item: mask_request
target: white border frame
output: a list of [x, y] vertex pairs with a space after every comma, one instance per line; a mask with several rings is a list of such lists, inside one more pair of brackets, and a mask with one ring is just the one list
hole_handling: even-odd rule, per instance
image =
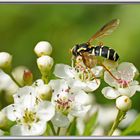
[[[0, 0], [0, 4], [140, 4], [140, 0]], [[5, 136], [0, 136], [0, 139], [10, 139], [8, 140], [15, 139], [13, 140], [22, 139], [34, 139], [32, 140], [41, 139], [45, 139], [49, 140], [56, 139], [60, 140], [65, 139], [87, 139], [85, 140], [92, 139], [101, 140], [105, 139], [108, 140], [113, 139], [118, 140], [118, 139], [135, 140], [140, 140], [140, 136], [109, 136], [78, 136], [35, 136], [29, 136], [31, 137], [25, 136], [21, 137]]]

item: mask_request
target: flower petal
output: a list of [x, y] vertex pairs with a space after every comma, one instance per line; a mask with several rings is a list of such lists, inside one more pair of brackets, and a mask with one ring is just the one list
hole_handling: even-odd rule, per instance
[[22, 88], [20, 88], [18, 89], [17, 94], [15, 94], [13, 95], [14, 99], [14, 103], [16, 104], [20, 104], [21, 105], [25, 108], [31, 109], [34, 108], [36, 101], [36, 93], [34, 88], [30, 86], [26, 86]]
[[102, 94], [108, 99], [116, 99], [119, 95], [120, 97], [120, 94], [117, 90], [110, 87], [106, 87], [102, 89]]
[[78, 103], [74, 103], [72, 108], [70, 114], [77, 117], [81, 117], [85, 115], [88, 111], [90, 109], [91, 105], [86, 105], [86, 106]]
[[57, 93], [62, 92], [62, 90], [64, 90], [68, 88], [67, 82], [64, 80], [51, 80], [48, 85], [52, 88], [53, 92], [53, 94], [59, 94]]
[[127, 62], [123, 62], [120, 64], [119, 65], [117, 70], [119, 70], [117, 71], [121, 73], [122, 79], [128, 80], [129, 81], [133, 80], [133, 79], [138, 72], [137, 68], [131, 63]]
[[53, 117], [55, 113], [55, 109], [53, 105], [52, 106], [51, 102], [47, 101], [42, 101], [44, 102], [40, 102], [38, 105], [37, 112], [37, 114], [41, 120], [48, 121]]
[[0, 91], [3, 90], [7, 92], [12, 94], [16, 92], [18, 88], [18, 87], [15, 83], [10, 77], [10, 76], [5, 73], [1, 70], [0, 71]]
[[129, 96], [127, 97], [131, 97], [137, 92], [135, 91], [140, 91], [140, 85], [132, 85], [134, 86], [130, 86], [125, 88], [118, 88], [119, 93], [122, 95]]
[[41, 79], [36, 80], [33, 84], [33, 86], [38, 86], [36, 87], [44, 85], [44, 81]]
[[2, 112], [6, 115], [9, 120], [14, 121], [18, 119], [22, 118], [22, 113], [23, 115], [22, 111], [23, 111], [21, 106], [19, 105], [12, 104], [8, 106], [3, 109]]
[[99, 79], [95, 79], [97, 80], [94, 80], [86, 82], [87, 88], [86, 90], [85, 88], [85, 91], [90, 92], [94, 91], [99, 88], [100, 84], [100, 80]]
[[[120, 86], [118, 82], [117, 83], [116, 79], [114, 79], [106, 70], [104, 73], [104, 81], [111, 86], [117, 88]], [[118, 76], [118, 72], [114, 69], [112, 69], [111, 72], [116, 78], [120, 77]]]
[[68, 79], [68, 84], [71, 85], [69, 86], [77, 89], [81, 89], [85, 91], [86, 92], [91, 92], [96, 90], [100, 85], [100, 80], [98, 79], [86, 82], [83, 82], [79, 80], [72, 79]]
[[96, 77], [101, 77], [103, 74], [103, 67], [101, 66], [96, 66], [91, 69], [91, 70], [94, 74]]
[[69, 126], [70, 121], [69, 121], [68, 117], [58, 112], [56, 112], [54, 118], [53, 116], [52, 122], [55, 126], [60, 127], [64, 127], [64, 128]]
[[75, 70], [71, 67], [67, 65], [61, 64], [57, 64], [56, 63], [54, 72], [55, 76], [56, 76], [60, 78], [69, 78], [67, 77], [73, 78], [75, 74]]
[[93, 99], [90, 94], [88, 94], [81, 90], [79, 90], [76, 94], [75, 92], [74, 102], [84, 105], [88, 105], [92, 103], [90, 102], [94, 101], [91, 99]]
[[15, 125], [11, 128], [10, 132], [12, 136], [34, 136], [41, 135], [45, 132], [46, 128], [46, 122], [40, 121], [39, 122], [32, 124], [30, 128], [28, 125]]

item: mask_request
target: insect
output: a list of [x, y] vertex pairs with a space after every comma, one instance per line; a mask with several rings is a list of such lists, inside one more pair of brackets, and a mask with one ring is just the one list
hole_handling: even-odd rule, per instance
[[74, 58], [78, 58], [76, 57], [81, 56], [82, 58], [82, 60], [87, 68], [91, 68], [95, 66], [95, 65], [99, 63], [113, 76], [109, 70], [100, 62], [98, 61], [97, 57], [101, 57], [107, 59], [107, 60], [111, 60], [112, 62], [116, 62], [119, 58], [119, 56], [117, 52], [113, 49], [107, 46], [104, 46], [101, 42], [100, 44], [96, 46], [90, 44], [93, 42], [93, 41], [102, 37], [110, 35], [118, 26], [120, 21], [119, 19], [114, 19], [112, 20], [106, 24], [91, 37], [86, 43], [78, 44], [73, 47], [71, 51], [72, 53]]

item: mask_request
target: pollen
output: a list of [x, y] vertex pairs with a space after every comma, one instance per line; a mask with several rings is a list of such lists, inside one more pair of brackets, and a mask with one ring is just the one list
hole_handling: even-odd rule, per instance
[[60, 111], [65, 114], [68, 112], [71, 107], [72, 101], [72, 100], [66, 97], [62, 97], [56, 96], [59, 97], [55, 100], [56, 104], [56, 109]]

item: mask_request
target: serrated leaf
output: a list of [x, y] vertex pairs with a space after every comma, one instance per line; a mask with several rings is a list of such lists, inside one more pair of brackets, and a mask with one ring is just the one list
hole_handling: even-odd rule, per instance
[[90, 136], [92, 133], [94, 129], [97, 118], [98, 114], [98, 112], [95, 113], [91, 116], [86, 124], [84, 133], [82, 134], [85, 136]]
[[121, 135], [140, 135], [140, 114], [139, 114], [134, 122], [127, 128], [123, 131]]

